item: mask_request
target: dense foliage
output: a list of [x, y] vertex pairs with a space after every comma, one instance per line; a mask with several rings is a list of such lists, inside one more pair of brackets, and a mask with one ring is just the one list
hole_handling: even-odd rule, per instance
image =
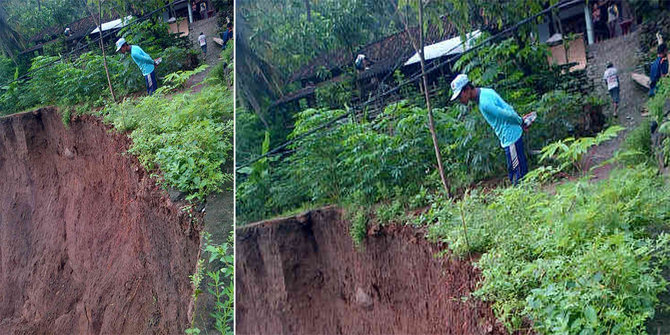
[[[33, 59], [30, 69], [31, 76], [27, 80], [14, 82], [7, 86], [0, 88], [0, 113], [9, 114], [43, 105], [73, 106], [82, 103], [101, 105], [111, 98], [103, 65], [103, 57], [98, 49], [83, 54], [74, 60], [59, 56], [40, 56]], [[179, 70], [189, 69], [195, 66], [194, 57], [195, 52], [178, 45], [180, 40], [170, 36], [164, 24], [146, 21], [127, 29], [125, 34], [129, 41], [140, 45], [154, 58], [163, 57], [163, 61], [157, 68], [157, 76], [162, 77]], [[117, 97], [144, 90], [145, 86], [144, 77], [129, 55], [115, 54], [107, 55], [107, 64]], [[7, 77], [12, 68], [8, 62], [0, 62], [0, 77]], [[16, 73], [12, 72], [12, 80]]]
[[[399, 29], [398, 22], [393, 19], [394, 7], [393, 2], [347, 0], [343, 1], [292, 1], [278, 0], [268, 1], [244, 0], [237, 3], [239, 15], [244, 17], [245, 29], [249, 29], [250, 34], [242, 37], [253, 41], [251, 51], [280, 69], [284, 75], [289, 75], [307, 62], [322, 53], [341, 48], [352, 53], [354, 48], [385, 34]], [[274, 15], [263, 15], [271, 10]]]
[[670, 165], [670, 119], [668, 119], [668, 113], [665, 106], [670, 98], [670, 79], [666, 78], [662, 78], [657, 85], [657, 91], [656, 95], [648, 100], [647, 107], [654, 121], [658, 126], [658, 132], [665, 135], [657, 150], [661, 151], [665, 165]]
[[202, 199], [208, 194], [222, 190], [223, 184], [232, 181], [232, 175], [224, 172], [224, 167], [231, 162], [232, 150], [233, 118], [232, 93], [219, 85], [205, 86], [199, 93], [181, 93], [168, 98], [159, 94], [110, 106], [102, 111], [102, 115], [120, 131], [130, 131], [129, 135], [133, 142], [129, 152], [138, 156], [141, 163], [150, 171], [161, 170], [166, 183], [188, 194], [188, 199]]
[[30, 37], [44, 29], [54, 26], [61, 27], [88, 14], [84, 5], [86, 1], [56, 0], [22, 1], [20, 0], [5, 0], [2, 4], [7, 13], [8, 19], [19, 32], [26, 37]]
[[[319, 125], [349, 112], [342, 109], [306, 109], [297, 115], [295, 127], [289, 137], [297, 139], [289, 148], [292, 152], [280, 161], [275, 158], [239, 170], [238, 199], [237, 205], [238, 221], [253, 221], [305, 206], [354, 200], [369, 204], [393, 197], [413, 195], [423, 186], [435, 186], [439, 179], [434, 168], [435, 160], [430, 134], [426, 129], [426, 109], [409, 104], [406, 100], [388, 107], [371, 121], [358, 117], [349, 116], [332, 128], [303, 136]], [[499, 143], [478, 111], [464, 112], [463, 108], [456, 106], [446, 109], [442, 108], [434, 110], [436, 129], [448, 178], [456, 189], [480, 180], [503, 174], [506, 164]], [[569, 126], [580, 115], [581, 109], [576, 97], [556, 90], [545, 95], [536, 103], [529, 104], [538, 112], [538, 120], [527, 135], [527, 148], [539, 151], [546, 143], [574, 134], [574, 128]], [[245, 121], [254, 116], [244, 113], [237, 116], [240, 127], [244, 127]], [[565, 99], [572, 99], [573, 107], [567, 104]], [[239, 127], [238, 132], [250, 131]], [[256, 177], [248, 179], [248, 174]], [[262, 137], [260, 132], [254, 136]]]
[[[666, 263], [670, 250], [670, 238], [665, 234], [650, 236], [647, 229], [665, 226], [670, 218], [670, 190], [651, 168], [639, 166], [617, 171], [607, 180], [596, 184], [583, 180], [559, 185], [554, 194], [538, 191], [538, 184], [528, 183], [522, 187], [502, 189], [490, 194], [471, 193], [458, 203], [435, 199], [430, 209], [417, 220], [430, 226], [430, 238], [448, 242], [449, 247], [459, 256], [469, 252], [484, 253], [476, 265], [482, 270], [483, 280], [473, 296], [492, 302], [497, 316], [512, 330], [531, 324], [535, 330], [547, 334], [644, 334], [644, 322], [654, 314], [658, 294], [664, 291], [667, 283], [660, 274], [661, 266]], [[467, 233], [463, 228], [463, 222], [467, 222]]]

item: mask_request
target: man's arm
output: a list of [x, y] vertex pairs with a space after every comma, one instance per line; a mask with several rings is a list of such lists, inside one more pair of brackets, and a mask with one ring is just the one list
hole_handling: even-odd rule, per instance
[[153, 64], [155, 63], [153, 58], [150, 56], [140, 48], [138, 46], [138, 52], [136, 56], [136, 57], [138, 61], [146, 64]]
[[510, 123], [515, 123], [520, 125], [523, 123], [523, 119], [518, 115], [511, 105], [507, 104], [500, 96], [496, 94], [496, 102], [493, 107], [494, 107], [493, 113], [495, 113], [504, 120]]

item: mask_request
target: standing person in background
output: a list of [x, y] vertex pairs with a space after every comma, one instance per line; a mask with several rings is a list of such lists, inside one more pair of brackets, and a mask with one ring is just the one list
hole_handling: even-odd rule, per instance
[[233, 24], [230, 22], [228, 22], [227, 25], [227, 29], [221, 33], [222, 42], [222, 46], [225, 50], [226, 45], [229, 40], [233, 39]]
[[198, 10], [198, 6], [197, 6], [196, 2], [192, 2], [191, 5], [192, 9], [192, 13], [194, 16], [194, 20], [196, 21], [200, 19], [200, 14]]
[[592, 20], [594, 29], [595, 41], [596, 43], [600, 41], [601, 40], [600, 21], [601, 19], [600, 10], [597, 4], [598, 3], [594, 3], [592, 9]]
[[201, 32], [198, 38], [198, 40], [204, 56], [206, 59], [207, 53], [207, 46], [206, 37], [203, 32]]
[[205, 1], [204, 1], [200, 3], [200, 14], [203, 20], [204, 19], [208, 19], [207, 9], [207, 5]]
[[618, 115], [619, 93], [620, 87], [617, 69], [613, 65], [611, 62], [609, 62], [603, 76], [603, 79], [606, 83], [608, 90], [613, 102], [614, 110], [613, 116], [616, 118]]
[[528, 171], [523, 142], [523, 130], [528, 129], [533, 119], [526, 120], [518, 115], [512, 106], [506, 103], [493, 89], [487, 88], [477, 88], [470, 83], [467, 75], [459, 73], [451, 83], [453, 94], [451, 98], [452, 101], [458, 98], [461, 103], [467, 106], [470, 101], [474, 101], [479, 105], [479, 109], [487, 122], [493, 129], [500, 141], [500, 143], [504, 150], [507, 159], [509, 180], [516, 185], [520, 179], [524, 177]]
[[617, 6], [612, 0], [607, 10], [608, 19], [607, 21], [608, 27], [610, 34], [610, 38], [612, 38], [616, 37], [616, 28], [618, 24], [619, 18], [619, 11]]
[[157, 83], [155, 71], [155, 65], [158, 63], [137, 45], [129, 45], [124, 38], [120, 38], [116, 43], [116, 52], [120, 52], [124, 54], [130, 52], [131, 57], [140, 69], [145, 79], [147, 87], [147, 94], [152, 95], [157, 88]]
[[668, 69], [667, 48], [665, 43], [660, 43], [657, 48], [657, 59], [653, 62], [651, 66], [650, 77], [650, 85], [649, 96], [651, 97], [655, 95], [656, 90], [656, 86], [661, 77], [665, 77], [668, 73]]

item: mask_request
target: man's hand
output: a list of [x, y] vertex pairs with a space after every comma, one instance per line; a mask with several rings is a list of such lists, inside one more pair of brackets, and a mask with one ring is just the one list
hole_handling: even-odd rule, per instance
[[523, 121], [522, 124], [522, 128], [525, 132], [526, 131], [531, 127], [532, 123], [536, 120], [537, 116], [537, 113], [535, 112], [530, 112], [522, 117]]

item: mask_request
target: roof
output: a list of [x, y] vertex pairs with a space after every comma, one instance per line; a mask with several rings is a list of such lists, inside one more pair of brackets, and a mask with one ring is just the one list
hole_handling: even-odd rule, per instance
[[[101, 24], [101, 28], [103, 32], [114, 29], [118, 29], [124, 27], [130, 23], [130, 22], [133, 18], [133, 16], [127, 16], [127, 17], [114, 20], [107, 22]], [[100, 31], [97, 26], [93, 31], [90, 32], [90, 34], [100, 33], [98, 32]]]
[[[90, 31], [96, 28], [96, 22], [88, 15], [80, 19], [72, 22], [62, 27], [58, 26], [54, 26], [43, 29], [42, 31], [32, 37], [29, 41], [37, 44], [25, 51], [36, 50], [47, 44], [62, 35], [66, 27], [70, 28], [70, 35], [65, 39], [66, 41], [77, 40], [89, 34]], [[117, 15], [107, 15], [103, 15], [103, 20], [112, 20], [118, 17]]]
[[[374, 64], [370, 68], [364, 72], [364, 76], [368, 76], [372, 73], [377, 73], [393, 69], [402, 60], [407, 59], [414, 51], [411, 41], [404, 30], [369, 44], [360, 49], [356, 54], [365, 54], [367, 59], [371, 60]], [[353, 56], [344, 48], [320, 55], [291, 75], [289, 82], [297, 80], [303, 80], [315, 77], [317, 72], [321, 67], [326, 67], [329, 71], [351, 65], [353, 62]], [[457, 34], [456, 29], [444, 19], [442, 26], [436, 25], [430, 25], [426, 33], [425, 40], [426, 43], [432, 43], [442, 40], [446, 37], [452, 37]], [[418, 27], [410, 28], [411, 36], [418, 36]]]
[[[467, 34], [465, 43], [462, 42], [460, 36], [455, 37], [433, 44], [424, 47], [425, 60], [430, 60], [444, 56], [463, 53], [466, 49], [470, 49], [474, 42], [482, 33], [478, 30]], [[420, 57], [418, 53], [414, 53], [414, 55], [405, 62], [404, 65], [409, 65], [420, 62]]]

